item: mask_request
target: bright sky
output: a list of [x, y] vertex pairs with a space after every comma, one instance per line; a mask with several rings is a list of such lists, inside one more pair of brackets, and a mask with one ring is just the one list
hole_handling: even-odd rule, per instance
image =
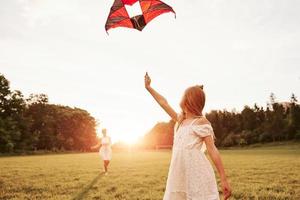
[[143, 78], [145, 71], [149, 71], [153, 81], [153, 86], [163, 93], [172, 105], [178, 110], [178, 104], [185, 88], [195, 84], [204, 84], [207, 95], [206, 111], [213, 109], [241, 109], [245, 104], [252, 105], [256, 102], [264, 106], [271, 92], [275, 93], [279, 101], [287, 101], [293, 91], [300, 98], [300, 1], [294, 0], [168, 0], [164, 1], [172, 6], [177, 13], [177, 18], [172, 14], [165, 14], [157, 18], [146, 27], [143, 32], [121, 28], [111, 30], [109, 36], [105, 32], [104, 25], [113, 0], [0, 0], [0, 70], [11, 82], [12, 88], [21, 90], [26, 96], [32, 93], [44, 93], [48, 95], [51, 103], [80, 107], [89, 111], [100, 123], [99, 129], [106, 127], [114, 142], [121, 140], [131, 141], [144, 134], [158, 121], [164, 121], [169, 119], [144, 89]]

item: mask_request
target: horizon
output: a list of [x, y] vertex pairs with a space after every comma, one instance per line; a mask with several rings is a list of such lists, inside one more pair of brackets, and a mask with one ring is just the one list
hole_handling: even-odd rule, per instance
[[112, 1], [93, 0], [87, 4], [84, 0], [65, 1], [58, 1], [45, 0], [41, 1], [25, 0], [5, 0], [0, 2], [0, 59], [1, 73], [11, 82], [11, 88], [19, 90], [25, 95], [41, 93], [48, 95], [50, 103], [85, 109], [100, 122], [99, 130], [106, 127], [114, 142], [132, 142], [149, 131], [159, 121], [168, 121], [169, 117], [158, 106], [144, 88], [143, 77], [148, 70], [153, 82], [153, 87], [163, 94], [174, 108], [179, 111], [178, 104], [185, 88], [198, 84], [203, 84], [207, 97], [205, 112], [212, 110], [241, 110], [245, 105], [252, 106], [256, 103], [260, 106], [265, 106], [272, 92], [280, 103], [288, 101], [293, 92], [299, 98], [300, 84], [300, 56], [299, 52], [300, 42], [299, 12], [300, 2], [288, 1], [262, 1], [240, 2], [235, 0], [227, 1], [164, 1], [175, 9], [177, 18], [172, 14], [165, 14], [155, 19], [141, 32], [122, 28], [112, 29], [107, 37], [104, 26]]
[[[275, 94], [273, 93], [272, 92], [269, 96], [269, 100], [268, 101], [267, 100], [265, 105], [260, 105], [256, 103], [256, 102], [251, 105], [246, 105], [246, 104], [239, 109], [233, 108], [231, 110], [225, 109], [227, 108], [212, 109], [208, 111], [205, 112], [205, 114], [207, 114], [213, 111], [225, 111], [241, 113], [241, 112], [246, 106], [252, 108], [256, 105], [260, 108], [266, 109], [268, 105], [270, 102], [270, 98], [271, 94], [274, 94], [275, 99], [276, 103], [282, 104], [283, 106], [287, 106], [286, 103], [291, 103], [291, 99], [290, 98], [285, 101], [277, 101], [277, 98]], [[114, 144], [119, 143], [123, 143], [130, 146], [136, 144], [137, 144], [141, 141], [138, 141], [143, 138], [157, 123], [166, 122], [166, 123], [172, 119], [170, 117], [169, 120], [161, 120], [154, 123], [152, 127], [144, 133], [140, 135], [132, 140], [128, 141], [124, 140], [117, 140], [112, 143]], [[61, 106], [65, 106], [73, 108], [85, 109], [79, 107], [66, 105], [54, 103], [51, 102], [51, 98], [46, 94], [48, 98], [49, 102], [49, 104], [52, 104]], [[99, 138], [102, 136], [101, 129], [107, 127], [103, 127], [99, 128], [98, 126], [97, 133], [97, 137]], [[87, 110], [92, 116], [93, 117], [94, 117], [91, 112]], [[24, 96], [25, 98], [29, 97], [30, 93], [28, 96]], [[294, 95], [297, 99], [298, 101], [298, 96]], [[99, 122], [97, 118], [95, 118], [98, 124], [98, 122]], [[10, 80], [8, 80], [10, 85], [12, 85], [11, 84]], [[22, 91], [20, 92], [24, 95]], [[15, 90], [19, 90], [17, 89], [12, 89]], [[36, 93], [31, 93], [34, 94], [38, 94]], [[294, 94], [296, 93], [291, 93]]]

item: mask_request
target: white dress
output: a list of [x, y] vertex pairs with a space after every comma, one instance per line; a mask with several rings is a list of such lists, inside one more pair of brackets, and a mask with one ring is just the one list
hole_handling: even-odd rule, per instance
[[194, 124], [195, 120], [188, 125], [180, 126], [176, 132], [175, 131], [172, 156], [165, 193], [163, 200], [219, 200], [219, 195], [214, 171], [209, 161], [204, 153], [206, 148], [202, 138], [208, 136], [214, 137], [213, 129], [210, 124], [200, 125]]
[[105, 160], [111, 160], [112, 156], [111, 141], [110, 137], [106, 136], [107, 137], [102, 137], [101, 140], [101, 147], [99, 151], [99, 153], [102, 159]]

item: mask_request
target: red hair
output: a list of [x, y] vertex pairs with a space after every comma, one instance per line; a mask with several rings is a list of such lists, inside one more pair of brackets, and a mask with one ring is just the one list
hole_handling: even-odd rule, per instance
[[[184, 116], [186, 112], [189, 112], [196, 116], [202, 116], [202, 112], [205, 105], [205, 94], [203, 90], [203, 86], [197, 85], [195, 86], [193, 86], [186, 89], [184, 95], [180, 104], [180, 106], [183, 112], [183, 114]], [[185, 116], [182, 117], [185, 118]]]

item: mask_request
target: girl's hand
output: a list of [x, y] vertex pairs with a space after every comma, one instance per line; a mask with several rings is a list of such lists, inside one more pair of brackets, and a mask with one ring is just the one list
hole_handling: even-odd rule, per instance
[[223, 180], [225, 181], [221, 181], [221, 185], [223, 193], [224, 199], [225, 200], [229, 199], [229, 198], [231, 195], [231, 188], [228, 182], [226, 181], [228, 180]]
[[151, 83], [151, 79], [147, 72], [146, 73], [144, 77], [145, 84], [145, 88], [147, 89], [150, 88]]
[[96, 144], [96, 145], [90, 147], [91, 150], [95, 150], [98, 146], [100, 144]]

